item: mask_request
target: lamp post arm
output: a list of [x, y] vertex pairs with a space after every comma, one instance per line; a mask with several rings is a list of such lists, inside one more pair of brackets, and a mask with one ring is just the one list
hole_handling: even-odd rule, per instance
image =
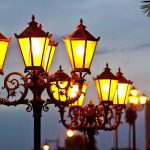
[[13, 72], [6, 75], [6, 76], [4, 80], [4, 87], [2, 87], [2, 90], [7, 94], [6, 98], [0, 98], [1, 99], [0, 101], [0, 105], [13, 106], [19, 105], [20, 104], [24, 104], [28, 105], [28, 99], [26, 99], [26, 98], [28, 91], [28, 86], [27, 88], [28, 81], [27, 76], [24, 75], [18, 72]]
[[66, 128], [74, 130], [78, 130], [82, 129], [83, 125], [84, 127], [85, 122], [85, 118], [84, 111], [83, 107], [77, 106], [71, 106], [68, 110], [64, 108], [67, 108], [62, 106], [60, 107], [59, 108], [60, 116], [61, 120], [58, 122], [61, 122]]

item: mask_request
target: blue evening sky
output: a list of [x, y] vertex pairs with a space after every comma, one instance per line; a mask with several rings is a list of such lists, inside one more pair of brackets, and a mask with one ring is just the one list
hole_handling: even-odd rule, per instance
[[[8, 50], [8, 52], [4, 69], [5, 74], [6, 74], [12, 71], [19, 71], [23, 72], [24, 66], [14, 33], [20, 34], [28, 25], [26, 24], [31, 21], [32, 14], [36, 16], [36, 21], [42, 24], [44, 30], [53, 34], [53, 39], [60, 42], [56, 51], [50, 73], [57, 71], [60, 64], [61, 64], [66, 72], [69, 74], [70, 66], [67, 54], [62, 39], [62, 37], [72, 33], [75, 29], [79, 22], [80, 18], [82, 18], [89, 32], [96, 37], [101, 36], [101, 38], [98, 44], [91, 68], [92, 75], [88, 76], [89, 86], [85, 100], [85, 103], [91, 99], [98, 103], [98, 100], [93, 82], [91, 77], [98, 75], [102, 70], [107, 62], [114, 73], [115, 73], [120, 66], [126, 78], [132, 80], [137, 88], [149, 96], [150, 86], [150, 71], [149, 67], [150, 63], [150, 19], [143, 14], [140, 8], [141, 2], [140, 0], [112, 0], [108, 1], [104, 0], [30, 0], [0, 0], [0, 32], [7, 37], [12, 37], [13, 39]], [[1, 136], [0, 144], [1, 150], [8, 150], [12, 149], [19, 150], [30, 150], [33, 145], [33, 122], [32, 113], [27, 113], [24, 106], [10, 107], [0, 106], [0, 138]], [[59, 118], [58, 110], [51, 106], [49, 112], [43, 112], [42, 125], [42, 144], [45, 139], [59, 138], [61, 146], [63, 144], [63, 140], [65, 136], [65, 130], [59, 122], [58, 124]], [[113, 132], [106, 132], [100, 131], [99, 135], [96, 137], [99, 150], [109, 150], [113, 145]], [[144, 139], [145, 135], [144, 120], [144, 112], [138, 114], [137, 125], [137, 146], [142, 150], [144, 149]], [[119, 143], [120, 147], [128, 147], [128, 126], [125, 122], [119, 129]]]

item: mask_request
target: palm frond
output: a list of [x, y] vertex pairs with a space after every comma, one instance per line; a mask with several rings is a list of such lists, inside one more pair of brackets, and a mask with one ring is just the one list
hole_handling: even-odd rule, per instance
[[143, 5], [142, 3], [141, 9], [143, 10], [143, 14], [144, 12], [149, 18], [150, 16], [150, 1], [142, 1]]

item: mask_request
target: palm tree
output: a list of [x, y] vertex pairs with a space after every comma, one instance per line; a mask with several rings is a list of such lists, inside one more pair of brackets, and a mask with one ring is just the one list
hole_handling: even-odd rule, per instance
[[142, 1], [143, 4], [142, 4], [141, 8], [145, 14], [149, 17], [150, 17], [150, 1], [148, 0], [146, 1]]

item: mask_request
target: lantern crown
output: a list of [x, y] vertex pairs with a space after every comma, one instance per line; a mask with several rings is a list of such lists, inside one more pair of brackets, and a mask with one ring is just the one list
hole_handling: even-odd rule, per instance
[[38, 27], [38, 24], [35, 20], [35, 18], [33, 14], [32, 17], [32, 21], [27, 24], [29, 24], [29, 28], [28, 26], [20, 35], [15, 34], [16, 38], [20, 38], [33, 37], [45, 37], [46, 36], [50, 38], [52, 36], [48, 34], [50, 33], [48, 32], [46, 32], [42, 30], [42, 26], [41, 23]]
[[60, 64], [59, 70], [55, 72], [55, 73], [50, 76], [50, 82], [59, 81], [70, 81], [71, 80], [69, 76], [63, 71], [61, 66]]
[[99, 41], [100, 37], [96, 38], [92, 35], [86, 30], [86, 26], [84, 24], [83, 26], [83, 21], [81, 17], [80, 22], [80, 24], [78, 25], [76, 30], [71, 34], [66, 37], [66, 39], [75, 40], [81, 40], [79, 39], [84, 40], [82, 39], [86, 40], [95, 41]]
[[101, 74], [97, 76], [97, 79], [112, 79], [117, 80], [117, 78], [113, 73], [112, 74], [110, 70], [112, 70], [108, 67], [108, 63], [106, 63], [106, 66], [104, 70]]
[[117, 78], [119, 83], [125, 83], [132, 84], [132, 81], [128, 80], [124, 77], [122, 72], [121, 71], [120, 66], [118, 69], [118, 73], [117, 71], [116, 76]]
[[9, 38], [9, 39], [5, 37], [1, 32], [0, 35], [0, 41], [3, 41], [10, 42], [12, 38]]

